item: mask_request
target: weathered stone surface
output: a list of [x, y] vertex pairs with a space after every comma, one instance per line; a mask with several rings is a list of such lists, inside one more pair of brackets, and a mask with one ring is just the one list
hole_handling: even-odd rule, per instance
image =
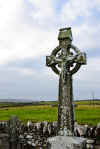
[[86, 139], [77, 137], [67, 136], [57, 136], [55, 137], [49, 138], [48, 141], [48, 149], [85, 149], [86, 145]]
[[94, 145], [90, 144], [87, 144], [86, 147], [86, 149], [94, 149]]
[[89, 149], [94, 149], [94, 146], [95, 140], [89, 139], [88, 138], [86, 142], [87, 142], [86, 148]]
[[87, 141], [87, 144], [94, 144], [95, 141], [90, 139], [87, 139], [86, 143]]
[[88, 132], [89, 128], [88, 125], [79, 125], [75, 123], [74, 128], [74, 133], [77, 137], [77, 135], [80, 137], [87, 137], [88, 136]]
[[[18, 145], [17, 149], [22, 149], [21, 145], [22, 147], [23, 145], [23, 149], [25, 148], [28, 149], [28, 148], [30, 149], [34, 147], [36, 149], [40, 147], [41, 145], [41, 149], [47, 149], [47, 138], [56, 136], [57, 124], [57, 122], [40, 122], [40, 124], [38, 123], [38, 125], [37, 124], [37, 123], [32, 123], [32, 125], [31, 129], [28, 129], [28, 126], [22, 123], [21, 123], [19, 128], [18, 124], [17, 127], [18, 131], [20, 127], [21, 130], [23, 128], [24, 131], [20, 131], [18, 138], [18, 142], [17, 143]], [[100, 149], [100, 141], [98, 129], [99, 129], [97, 125], [97, 127], [90, 126], [92, 127], [90, 127], [86, 125], [80, 125], [75, 122], [75, 133], [74, 131], [75, 136], [81, 137], [79, 136], [83, 135], [81, 136], [84, 137], [88, 138], [88, 140], [93, 140], [92, 141], [92, 142], [91, 141], [87, 142], [87, 148], [92, 147], [94, 149]], [[8, 140], [8, 136], [7, 132], [6, 132], [2, 129], [1, 128], [3, 128], [1, 125], [0, 129], [0, 149], [8, 149], [8, 144], [9, 146]], [[84, 132], [79, 134], [79, 133], [76, 128], [80, 127], [79, 128], [81, 127], [85, 129], [82, 129], [83, 131]], [[36, 126], [39, 126], [41, 124], [42, 124], [38, 130]], [[28, 138], [27, 137], [28, 135], [33, 136]], [[66, 134], [62, 134], [62, 136], [66, 136]], [[49, 134], [49, 129], [51, 129], [50, 133]], [[44, 132], [43, 134], [43, 129], [44, 130], [47, 130], [45, 131]], [[7, 129], [6, 127], [5, 125], [5, 129]], [[92, 143], [93, 142], [95, 143], [94, 144]], [[95, 135], [94, 133], [95, 131]], [[88, 143], [90, 142], [90, 144]], [[29, 144], [30, 142], [30, 146]]]
[[97, 125], [97, 128], [100, 128], [100, 121]]
[[20, 124], [18, 119], [17, 116], [13, 115], [14, 116], [11, 116], [10, 120], [8, 122], [8, 132], [9, 138], [9, 142], [16, 142], [18, 139], [19, 133], [18, 129]]
[[55, 73], [59, 75], [59, 93], [58, 102], [59, 100], [58, 109], [58, 133], [62, 135], [64, 133], [65, 135], [65, 128], [66, 130], [66, 135], [70, 135], [73, 136], [74, 132], [74, 121], [73, 102], [73, 94], [72, 75], [78, 71], [81, 66], [81, 65], [86, 64], [86, 54], [80, 51], [77, 47], [72, 44], [72, 39], [73, 39], [72, 35], [71, 28], [62, 28], [64, 29], [60, 29], [59, 36], [58, 35], [59, 45], [52, 51], [51, 55], [46, 57], [46, 65], [52, 69]]

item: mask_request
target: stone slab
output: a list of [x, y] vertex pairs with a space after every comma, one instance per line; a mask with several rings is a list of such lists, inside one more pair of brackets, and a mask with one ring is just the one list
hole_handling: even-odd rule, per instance
[[70, 136], [57, 136], [49, 138], [48, 138], [47, 142], [48, 140], [48, 149], [86, 149], [86, 139], [85, 138]]

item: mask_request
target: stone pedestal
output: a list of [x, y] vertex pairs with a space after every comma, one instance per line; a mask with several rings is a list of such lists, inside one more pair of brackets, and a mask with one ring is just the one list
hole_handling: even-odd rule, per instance
[[80, 137], [66, 136], [56, 136], [54, 137], [48, 138], [48, 149], [86, 149], [86, 139]]

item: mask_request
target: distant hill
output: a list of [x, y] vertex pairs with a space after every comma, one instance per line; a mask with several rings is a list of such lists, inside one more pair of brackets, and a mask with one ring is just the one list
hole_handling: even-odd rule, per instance
[[[23, 99], [12, 99], [8, 98], [10, 99], [0, 99], [0, 102], [6, 102], [10, 103], [8, 102], [22, 103], [39, 103], [40, 102], [42, 104], [54, 104], [59, 101], [55, 100], [46, 100], [42, 101], [44, 100], [41, 101], [37, 100]], [[91, 101], [89, 102], [94, 101], [100, 101], [100, 99], [83, 99], [81, 100], [74, 100], [74, 102], [86, 102], [86, 101], [88, 102]]]
[[32, 100], [24, 99], [0, 99], [0, 102], [22, 102], [20, 103], [25, 102], [34, 102]]

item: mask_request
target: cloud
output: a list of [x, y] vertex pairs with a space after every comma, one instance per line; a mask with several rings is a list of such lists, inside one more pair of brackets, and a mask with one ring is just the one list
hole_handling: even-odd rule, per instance
[[95, 78], [99, 81], [100, 66], [99, 68], [100, 61], [99, 56], [97, 59], [97, 57], [95, 58], [91, 58], [87, 59], [87, 65], [82, 66], [82, 67], [79, 72], [80, 72], [79, 75], [76, 75], [76, 79], [80, 79], [84, 81], [92, 81], [93, 82], [94, 81], [95, 83], [95, 79], [92, 78]]
[[76, 98], [78, 96], [79, 99], [80, 97], [84, 99], [90, 98], [93, 91], [95, 94], [95, 98], [99, 98], [99, 91], [98, 93], [100, 86], [100, 78], [99, 76], [100, 72], [100, 68], [99, 66], [100, 62], [100, 58], [98, 57], [99, 58], [95, 57], [97, 58], [91, 58], [87, 59], [87, 65], [81, 67], [79, 71], [79, 72], [76, 73], [74, 77], [74, 93]]
[[[84, 48], [89, 50], [91, 48], [98, 48], [99, 44], [99, 37], [98, 39], [99, 34], [98, 30], [100, 30], [100, 26], [98, 25], [96, 29], [93, 25], [91, 27], [87, 22], [87, 21], [81, 25], [82, 26], [76, 25], [74, 27], [73, 21], [77, 20], [78, 23], [78, 16], [80, 15], [86, 19], [87, 20], [87, 17], [90, 13], [92, 16], [92, 11], [88, 11], [93, 8], [93, 4], [89, 5], [90, 1], [84, 1], [80, 2], [79, 0], [74, 1], [76, 2], [70, 1], [66, 2], [65, 5], [62, 5], [62, 9], [61, 11], [56, 13], [56, 12], [53, 6], [54, 4], [52, 0], [47, 1], [45, 0], [45, 4], [44, 6], [40, 0], [33, 0], [35, 1], [29, 0], [24, 1], [22, 0], [17, 0], [19, 1], [14, 0], [10, 0], [9, 3], [4, 0], [5, 1], [1, 1], [1, 3], [2, 9], [0, 9], [2, 17], [1, 16], [0, 33], [1, 31], [0, 38], [0, 50], [1, 48], [0, 62], [1, 64], [20, 59], [29, 58], [36, 58], [49, 54], [49, 51], [54, 48], [58, 44], [57, 39], [58, 32], [57, 32], [60, 27], [61, 24], [66, 24], [63, 22], [69, 23], [69, 25], [73, 24], [73, 33], [76, 44], [78, 44], [80, 48]], [[94, 8], [98, 6], [96, 1], [94, 7]], [[83, 3], [83, 7], [81, 9], [81, 3]], [[64, 20], [61, 19], [63, 18]]]
[[[21, 69], [22, 68], [8, 68], [3, 67], [1, 68], [0, 69], [0, 75], [1, 73], [0, 82], [1, 86], [0, 87], [0, 99], [5, 99], [3, 98], [10, 99], [15, 99], [15, 98], [19, 99], [23, 99], [40, 100], [53, 100], [57, 99], [58, 91], [57, 86], [58, 88], [58, 81], [57, 77], [55, 78], [54, 74], [52, 75], [49, 74], [50, 70], [46, 69], [37, 70], [25, 68]], [[52, 74], [52, 71], [51, 72]]]
[[94, 0], [92, 4], [91, 1], [92, 0], [83, 0], [85, 1], [76, 0], [74, 1], [72, 0], [71, 0], [67, 2], [66, 0], [66, 2], [63, 6], [62, 8], [61, 15], [62, 22], [64, 23], [68, 22], [66, 23], [74, 23], [76, 20], [77, 18], [79, 21], [77, 21], [77, 22], [81, 21], [79, 19], [81, 18], [78, 17], [82, 17], [83, 19], [83, 21], [81, 20], [83, 22], [84, 20], [85, 19], [86, 19], [92, 16], [94, 11], [93, 10], [93, 9], [100, 10], [99, 7], [100, 2], [97, 1], [99, 0]]
[[10, 59], [14, 56], [15, 52], [15, 50], [14, 50], [16, 46], [16, 37], [18, 33], [17, 32], [20, 27], [21, 29], [21, 20], [23, 13], [22, 8], [21, 10], [23, 2], [24, 1], [17, 0], [19, 1], [11, 0], [7, 1], [5, 0], [1, 0], [0, 3], [1, 8], [0, 11], [0, 17], [1, 21], [0, 26], [0, 52], [1, 50], [0, 59], [0, 63], [3, 63], [8, 61], [8, 59]]
[[63, 6], [60, 14], [59, 15], [61, 19], [60, 20], [61, 22], [67, 26], [72, 26], [73, 35], [74, 41], [76, 44], [77, 45], [79, 45], [79, 48], [84, 49], [88, 52], [90, 50], [92, 50], [100, 47], [99, 36], [100, 26], [98, 21], [98, 17], [100, 14], [99, 1], [95, 0], [94, 0], [92, 4], [90, 0], [86, 0], [82, 1], [78, 0], [72, 1], [74, 0], [69, 0], [71, 1], [67, 1]]
[[[98, 18], [100, 14], [100, 1], [96, 0], [92, 2], [90, 0], [86, 0], [82, 1], [78, 0], [72, 1], [74, 0], [59, 2], [61, 1], [45, 0], [43, 2], [40, 0], [10, 0], [8, 1], [4, 0], [0, 0], [0, 17], [1, 21], [0, 26], [0, 67], [1, 77], [0, 81], [2, 84], [0, 91], [2, 93], [2, 97], [6, 97], [12, 94], [13, 89], [13, 97], [26, 97], [33, 98], [31, 97], [39, 98], [39, 96], [51, 98], [57, 97], [58, 88], [58, 77], [50, 69], [45, 66], [45, 56], [50, 54], [53, 48], [55, 48], [58, 44], [57, 37], [59, 28], [69, 26], [71, 26], [74, 40], [73, 42], [78, 48], [87, 53], [88, 61], [87, 65], [81, 68], [80, 70], [75, 76], [74, 82], [75, 90], [77, 90], [77, 82], [79, 82], [80, 89], [80, 96], [85, 98], [88, 94], [89, 90], [95, 89], [96, 94], [99, 96], [98, 87], [99, 89], [99, 75], [100, 71], [98, 66], [100, 62], [99, 59], [100, 55], [98, 50], [100, 46], [100, 41], [99, 43], [100, 35], [99, 36], [100, 28], [100, 22]], [[96, 56], [95, 52], [98, 52], [97, 57]], [[37, 86], [35, 85], [40, 84]]]
[[[51, 1], [45, 1], [45, 10], [44, 8], [40, 1], [29, 1], [30, 3], [27, 7], [28, 0], [27, 3], [22, 0], [17, 0], [19, 1], [14, 0], [10, 0], [9, 3], [4, 0], [5, 1], [1, 1], [2, 9], [0, 9], [1, 18], [0, 31], [0, 52], [1, 50], [0, 59], [0, 64], [5, 64], [9, 62], [10, 61], [20, 60], [26, 58], [32, 58], [34, 59], [47, 54], [49, 50], [56, 46], [57, 41], [55, 37], [56, 36], [56, 32], [53, 32], [54, 30], [45, 29], [41, 28], [43, 22], [47, 22], [47, 24], [50, 24], [49, 21], [52, 17], [53, 19], [53, 13], [51, 3]], [[32, 9], [32, 10], [28, 12], [28, 8], [26, 8], [30, 5], [35, 9]], [[31, 24], [30, 21], [28, 19], [31, 14]], [[26, 13], [28, 14], [26, 18]], [[52, 41], [51, 39], [52, 36]], [[39, 27], [38, 25], [39, 23]]]
[[[49, 1], [45, 0], [44, 1], [44, 2], [43, 2], [39, 0], [33, 0], [35, 1], [29, 0], [30, 4], [30, 6], [31, 4], [33, 8], [30, 14], [32, 16], [33, 20], [34, 20], [38, 23], [37, 24], [39, 23], [41, 26], [43, 22], [46, 23], [44, 22], [47, 18], [48, 21], [48, 18], [52, 18], [54, 14], [53, 13], [52, 0], [47, 0]], [[42, 4], [44, 3], [45, 5]]]

